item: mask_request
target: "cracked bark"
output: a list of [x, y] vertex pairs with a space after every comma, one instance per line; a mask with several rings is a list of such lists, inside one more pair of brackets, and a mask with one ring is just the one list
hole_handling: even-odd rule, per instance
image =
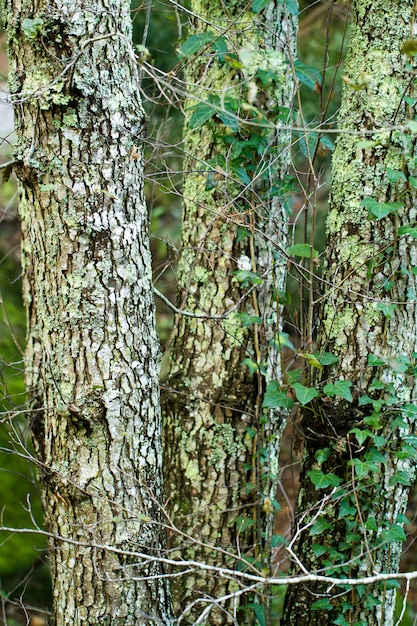
[[[263, 277], [263, 283], [254, 294], [247, 296], [236, 310], [224, 320], [195, 319], [178, 316], [173, 336], [170, 373], [163, 399], [165, 448], [164, 469], [173, 523], [190, 537], [188, 541], [173, 532], [171, 542], [182, 556], [218, 565], [235, 566], [241, 554], [270, 566], [271, 552], [263, 544], [262, 533], [270, 532], [273, 525], [273, 507], [269, 508], [265, 501], [276, 496], [277, 459], [283, 415], [275, 415], [263, 426], [261, 404], [266, 380], [281, 379], [280, 358], [267, 344], [280, 327], [280, 308], [276, 304], [276, 291], [284, 291], [286, 258], [280, 252], [285, 248], [288, 213], [283, 206], [283, 197], [269, 198], [266, 189], [282, 179], [289, 169], [288, 132], [272, 131], [266, 140], [277, 147], [268, 182], [252, 183], [248, 192], [228, 167], [227, 149], [222, 138], [227, 131], [218, 119], [192, 131], [187, 113], [185, 127], [185, 168], [182, 243], [178, 269], [179, 307], [198, 313], [221, 316], [243, 297], [246, 291], [233, 276], [242, 254], [251, 259], [251, 267]], [[272, 2], [261, 15], [253, 15], [241, 1], [229, 3], [227, 11], [221, 2], [194, 0], [190, 6], [194, 16], [189, 33], [213, 32], [226, 38], [231, 52], [237, 54], [246, 45], [249, 58], [243, 75], [226, 63], [219, 63], [209, 46], [187, 62], [187, 81], [190, 86], [186, 109], [213, 94], [236, 97], [242, 104], [248, 101], [247, 81], [253, 80], [258, 68], [280, 70], [280, 78], [271, 85], [262, 87], [252, 104], [268, 116], [273, 102], [290, 114], [294, 85], [288, 59], [294, 58], [296, 19], [289, 15], [280, 2]], [[250, 612], [242, 610], [243, 599], [237, 596], [221, 599], [239, 588], [234, 581], [199, 572], [172, 581], [178, 614], [193, 605], [184, 615], [184, 623], [193, 624], [205, 609], [212, 609], [207, 619], [210, 624], [251, 623]], [[215, 174], [215, 188], [207, 189], [208, 161], [225, 155], [226, 165]], [[253, 376], [240, 364], [246, 356], [265, 364], [266, 376]], [[240, 312], [260, 315], [263, 323], [245, 329], [239, 316]], [[253, 251], [249, 239], [238, 241], [238, 226], [245, 226], [253, 235]], [[238, 529], [237, 517], [256, 523], [248, 533]], [[256, 163], [258, 174], [272, 164], [260, 154]], [[268, 460], [260, 467], [262, 453]], [[250, 437], [248, 429], [257, 434]]]
[[[399, 469], [407, 475], [411, 485], [415, 477], [414, 461], [397, 457], [396, 452], [406, 431], [412, 432], [414, 419], [411, 413], [402, 413], [407, 427], [396, 427], [394, 421], [404, 406], [416, 396], [415, 378], [402, 371], [397, 362], [399, 355], [412, 355], [416, 350], [416, 279], [412, 270], [416, 261], [416, 247], [413, 238], [397, 235], [400, 226], [416, 223], [416, 195], [406, 178], [415, 175], [415, 140], [388, 129], [405, 123], [411, 114], [404, 98], [409, 94], [412, 77], [407, 66], [409, 59], [400, 51], [414, 31], [415, 9], [413, 0], [398, 2], [354, 0], [351, 37], [346, 64], [347, 83], [344, 88], [338, 126], [344, 130], [382, 129], [369, 138], [374, 142], [364, 146], [355, 133], [340, 133], [334, 154], [329, 217], [327, 223], [327, 260], [323, 275], [324, 289], [318, 338], [320, 348], [339, 356], [339, 364], [325, 369], [316, 384], [343, 379], [352, 381], [353, 403], [338, 398], [316, 403], [313, 411], [305, 411], [303, 424], [307, 436], [296, 522], [299, 532], [297, 556], [309, 571], [325, 572], [338, 571], [343, 575], [363, 576], [369, 573], [398, 571], [401, 542], [384, 540], [383, 531], [396, 522], [407, 506], [408, 487], [392, 478]], [[327, 626], [344, 617], [347, 623], [389, 626], [393, 623], [395, 592], [383, 586], [370, 587], [362, 596], [352, 593], [345, 596], [347, 604], [342, 613], [341, 602], [324, 585], [289, 586], [281, 626], [293, 624]], [[365, 490], [361, 490], [360, 479], [352, 479], [351, 459], [363, 459], [364, 450], [348, 432], [353, 427], [364, 429], [372, 410], [369, 405], [358, 406], [358, 399], [365, 394], [375, 399], [377, 392], [371, 387], [374, 377], [393, 385], [397, 401], [393, 409], [385, 409], [378, 434], [386, 438], [387, 444], [381, 450], [385, 458], [378, 471], [371, 473]], [[318, 510], [326, 490], [315, 490], [306, 471], [318, 468], [314, 452], [329, 445], [333, 450], [323, 469], [337, 474], [357, 498], [353, 507], [359, 521], [349, 528], [346, 513], [341, 510], [341, 500], [329, 499], [321, 515], [330, 526], [317, 536], [309, 528], [302, 530]], [[382, 202], [401, 201], [404, 207], [382, 219], [368, 219], [368, 209], [360, 203], [367, 196]], [[311, 610], [318, 597], [332, 599], [327, 610]], [[357, 542], [348, 555], [346, 549], [347, 535], [358, 532]], [[368, 355], [380, 357], [386, 365], [378, 368], [368, 366]], [[391, 316], [384, 316], [380, 304], [396, 303]], [[390, 170], [405, 174], [395, 185], [390, 179]]]
[[[163, 567], [151, 558], [163, 554], [164, 542], [158, 505], [162, 498], [160, 413], [158, 379], [159, 348], [155, 331], [148, 240], [148, 218], [143, 196], [142, 130], [144, 119], [131, 40], [129, 4], [126, 0], [34, 0], [6, 0], [4, 13], [8, 32], [11, 71], [10, 92], [16, 107], [16, 171], [21, 183], [22, 260], [27, 321], [26, 381], [29, 399], [36, 411], [31, 427], [39, 465], [47, 529], [55, 536], [50, 547], [56, 626], [87, 624], [136, 625], [171, 622], [169, 591]], [[147, 553], [149, 560], [118, 555], [90, 544]], [[41, 20], [38, 34], [27, 34], [28, 20]]]

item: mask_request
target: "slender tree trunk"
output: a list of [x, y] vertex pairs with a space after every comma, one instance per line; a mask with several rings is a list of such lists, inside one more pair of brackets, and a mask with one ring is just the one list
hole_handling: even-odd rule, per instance
[[[159, 392], [158, 387], [158, 343], [155, 331], [148, 240], [148, 218], [143, 196], [142, 128], [144, 119], [131, 40], [129, 4], [128, 0], [34, 0], [7, 0], [5, 14], [8, 32], [11, 69], [10, 89], [15, 108], [17, 137], [15, 170], [21, 182], [20, 216], [22, 221], [24, 293], [28, 319], [26, 377], [33, 418], [32, 431], [39, 464], [47, 528], [54, 535], [50, 546], [56, 625], [147, 625], [153, 623], [171, 624], [168, 588], [162, 565], [152, 560], [164, 552], [158, 505], [162, 496]], [[127, 556], [110, 550], [146, 552], [150, 559]]]
[[[414, 31], [415, 1], [354, 0], [351, 39], [346, 65], [346, 76], [339, 121], [340, 132], [334, 156], [330, 208], [327, 224], [327, 260], [323, 275], [323, 300], [318, 340], [320, 349], [338, 357], [338, 362], [326, 368], [315, 382], [323, 393], [323, 400], [317, 401], [304, 412], [306, 443], [296, 524], [298, 564], [310, 571], [355, 577], [382, 572], [398, 572], [405, 511], [409, 486], [414, 481], [416, 454], [414, 433], [416, 385], [415, 379], [416, 335], [416, 274], [415, 215], [416, 193], [415, 138], [404, 125], [412, 113], [415, 100], [412, 90], [414, 76], [410, 68], [411, 59], [404, 54]], [[351, 624], [388, 626], [393, 624], [395, 592], [385, 585], [347, 591], [322, 585], [290, 586], [287, 594], [282, 625], [310, 625]], [[365, 130], [373, 132], [368, 135], [358, 134]]]
[[[178, 316], [173, 336], [170, 374], [163, 400], [165, 420], [165, 472], [173, 522], [187, 537], [173, 531], [172, 542], [183, 556], [221, 566], [252, 563], [258, 569], [271, 567], [270, 537], [273, 527], [280, 433], [285, 414], [266, 416], [261, 406], [266, 382], [281, 378], [280, 355], [270, 343], [282, 327], [279, 297], [284, 290], [286, 261], [281, 249], [286, 247], [286, 224], [289, 212], [285, 202], [284, 179], [289, 167], [289, 133], [279, 130], [280, 119], [289, 124], [294, 86], [291, 65], [295, 52], [296, 18], [287, 11], [281, 2], [271, 2], [261, 14], [251, 13], [246, 3], [235, 2], [227, 8], [220, 2], [194, 0], [191, 5], [192, 18], [188, 43], [201, 37], [197, 52], [187, 64], [188, 95], [184, 145], [187, 156], [185, 166], [182, 244], [178, 268], [179, 306], [194, 316]], [[226, 597], [239, 589], [234, 581], [198, 571], [173, 581], [178, 612], [185, 611], [183, 623], [192, 624], [203, 614], [210, 624], [249, 623], [251, 616], [239, 609], [242, 601], [238, 595]], [[212, 111], [209, 122], [196, 121], [205, 107]], [[244, 358], [251, 362], [249, 368], [242, 365]]]

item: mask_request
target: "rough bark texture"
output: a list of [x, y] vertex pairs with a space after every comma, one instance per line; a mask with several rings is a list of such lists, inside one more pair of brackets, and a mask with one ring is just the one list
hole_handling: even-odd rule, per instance
[[[173, 522], [190, 540], [172, 533], [172, 545], [180, 549], [181, 556], [214, 564], [232, 566], [243, 557], [254, 558], [257, 567], [270, 566], [271, 550], [263, 547], [266, 532], [272, 531], [278, 466], [278, 450], [283, 414], [266, 419], [261, 407], [265, 381], [281, 376], [279, 355], [268, 343], [280, 329], [280, 310], [277, 293], [284, 290], [286, 260], [280, 252], [285, 247], [287, 214], [282, 193], [272, 189], [282, 181], [289, 164], [289, 135], [273, 127], [278, 117], [271, 118], [268, 108], [281, 112], [284, 123], [289, 121], [294, 84], [289, 60], [294, 58], [296, 19], [287, 12], [281, 2], [272, 2], [257, 16], [242, 1], [228, 3], [194, 0], [191, 5], [193, 17], [189, 34], [210, 32], [227, 42], [227, 55], [237, 60], [235, 69], [210, 46], [202, 46], [186, 67], [190, 93], [185, 128], [186, 176], [183, 189], [184, 201], [182, 243], [178, 272], [180, 307], [196, 314], [196, 318], [178, 316], [173, 338], [170, 374], [163, 400], [165, 420], [165, 472]], [[192, 624], [206, 609], [208, 624], [247, 623], [253, 618], [240, 609], [241, 597], [223, 598], [237, 589], [236, 582], [199, 571], [173, 581], [177, 612], [186, 611], [183, 623]], [[195, 105], [214, 95], [220, 97], [219, 112], [230, 97], [239, 101], [240, 130], [229, 143], [234, 131], [217, 116], [198, 128], [192, 128], [191, 117]], [[264, 136], [263, 152], [254, 145], [251, 154], [236, 156], [236, 142], [245, 141], [257, 133]], [[234, 275], [243, 265], [263, 278], [261, 286], [242, 285]], [[276, 74], [269, 84], [261, 84], [258, 69]], [[240, 363], [249, 357], [259, 369], [254, 375]], [[237, 168], [245, 168], [252, 180], [248, 185]], [[256, 126], [267, 118], [272, 123], [269, 129]], [[242, 312], [256, 317], [256, 322], [242, 320]], [[211, 316], [225, 315], [224, 319], [207, 319]]]
[[[50, 542], [56, 626], [87, 624], [130, 625], [171, 624], [168, 588], [162, 567], [151, 559], [163, 553], [163, 538], [158, 522], [160, 517], [157, 505], [162, 496], [159, 393], [158, 386], [158, 343], [155, 331], [148, 240], [148, 218], [142, 191], [143, 168], [141, 135], [144, 117], [138, 90], [138, 80], [132, 48], [128, 0], [6, 0], [6, 12], [11, 68], [10, 89], [15, 108], [18, 139], [15, 153], [17, 174], [22, 184], [20, 210], [22, 224], [24, 292], [28, 318], [28, 339], [26, 359], [27, 390], [35, 411], [32, 428], [39, 463], [47, 528], [56, 538]], [[125, 556], [89, 544], [149, 554], [149, 560]]]
[[[353, 401], [348, 402], [339, 397], [326, 397], [304, 413], [304, 428], [307, 436], [296, 525], [298, 536], [297, 556], [307, 570], [355, 577], [373, 573], [398, 571], [401, 541], [402, 526], [409, 484], [415, 479], [415, 452], [407, 446], [412, 440], [415, 410], [411, 404], [416, 394], [415, 372], [416, 332], [416, 244], [400, 227], [416, 224], [415, 137], [407, 131], [389, 130], [405, 123], [413, 114], [410, 86], [414, 82], [408, 66], [410, 60], [402, 51], [403, 44], [414, 34], [415, 5], [413, 1], [354, 0], [351, 39], [346, 65], [346, 80], [339, 119], [340, 133], [334, 156], [330, 208], [327, 226], [327, 263], [323, 273], [324, 297], [318, 339], [320, 348], [339, 357], [339, 362], [322, 372], [318, 385], [343, 379], [351, 382]], [[340, 597], [341, 589], [328, 590], [325, 585], [291, 586], [287, 594], [281, 626], [293, 624], [325, 626], [335, 624], [392, 625], [395, 594], [383, 585], [368, 589], [362, 595], [352, 591]], [[307, 472], [312, 470], [335, 474], [345, 485], [330, 496], [330, 489], [315, 489]], [[399, 202], [390, 206], [390, 213], [380, 219], [361, 203], [365, 197], [381, 203]], [[330, 600], [324, 610], [312, 610], [313, 602]], [[351, 132], [375, 129], [377, 133], [364, 137]], [[351, 428], [358, 428], [364, 435], [350, 433]], [[327, 461], [319, 450], [329, 449]]]

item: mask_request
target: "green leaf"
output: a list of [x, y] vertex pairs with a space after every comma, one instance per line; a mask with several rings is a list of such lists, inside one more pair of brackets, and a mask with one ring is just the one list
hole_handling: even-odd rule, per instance
[[274, 345], [276, 346], [278, 350], [283, 350], [281, 349], [285, 347], [295, 352], [296, 350], [289, 337], [288, 333], [282, 332], [281, 332], [276, 335], [276, 339], [272, 340]]
[[326, 366], [334, 364], [338, 362], [339, 360], [337, 356], [330, 352], [325, 352], [321, 354], [319, 353], [315, 353], [315, 355], [319, 361], [323, 366]]
[[292, 386], [295, 392], [297, 400], [304, 406], [310, 402], [315, 398], [319, 396], [319, 392], [313, 388], [308, 388], [299, 383], [294, 383]]
[[384, 541], [390, 542], [393, 541], [399, 541], [401, 542], [406, 540], [406, 536], [404, 530], [401, 526], [397, 524], [393, 524], [388, 530], [382, 532], [381, 535]]
[[316, 489], [323, 489], [331, 486], [333, 487], [337, 487], [342, 483], [342, 479], [333, 473], [330, 472], [325, 474], [320, 470], [311, 470], [307, 472], [307, 473], [311, 481], [314, 485]]
[[190, 118], [189, 125], [190, 131], [198, 128], [211, 119], [216, 113], [216, 111], [211, 104], [207, 103], [199, 103], [199, 104], [191, 108], [192, 113]]
[[323, 393], [328, 396], [337, 396], [341, 397], [345, 399], [349, 402], [353, 402], [353, 398], [351, 393], [350, 388], [352, 384], [350, 381], [343, 380], [339, 380], [334, 383], [330, 383], [326, 384], [323, 388]]
[[26, 37], [31, 39], [35, 39], [41, 31], [44, 23], [42, 18], [36, 17], [33, 19], [27, 18], [23, 20], [22, 25], [22, 29]]
[[382, 302], [378, 302], [376, 306], [376, 309], [380, 311], [384, 314], [387, 319], [391, 318], [395, 310], [398, 308], [396, 304], [390, 304]]
[[376, 532], [377, 530], [378, 532], [378, 524], [375, 517], [373, 515], [366, 520], [365, 524], [365, 529]]
[[389, 484], [392, 486], [396, 484], [401, 484], [406, 486], [410, 486], [411, 484], [410, 478], [406, 472], [402, 470], [398, 470], [393, 476], [391, 476], [389, 480]]
[[273, 547], [274, 548], [287, 543], [287, 540], [283, 536], [279, 534], [276, 534], [272, 536], [271, 541], [271, 547]]
[[330, 448], [326, 447], [327, 448], [320, 449], [316, 451], [314, 456], [320, 466], [321, 465], [330, 457], [331, 452]]
[[401, 227], [398, 229], [398, 234], [401, 235], [406, 235], [410, 236], [415, 239], [417, 239], [417, 228], [413, 227], [412, 228], [410, 225], [406, 225]]
[[398, 580], [389, 580], [385, 581], [381, 581], [379, 584], [380, 589], [384, 590], [385, 589], [390, 590], [394, 589], [398, 589], [402, 588]]
[[413, 120], [411, 120], [407, 122], [406, 125], [413, 134], [417, 133], [417, 121]]
[[348, 432], [354, 434], [360, 446], [361, 446], [368, 437], [373, 437], [373, 433], [367, 429], [363, 430], [362, 430], [358, 428], [353, 428]]
[[256, 372], [259, 368], [258, 364], [249, 358], [245, 358], [241, 363], [241, 365], [246, 366], [248, 367], [250, 374], [252, 374]]
[[264, 408], [284, 408], [291, 409], [294, 405], [294, 401], [288, 397], [286, 392], [282, 392], [276, 381], [272, 381], [268, 383], [265, 393], [262, 406]]
[[258, 14], [263, 10], [269, 5], [270, 0], [253, 0], [252, 5], [252, 12]]
[[209, 43], [213, 42], [218, 36], [213, 33], [207, 32], [205, 33], [194, 34], [189, 37], [183, 42], [178, 50], [178, 55], [180, 58], [183, 57], [189, 58], [190, 57], [203, 47]]
[[331, 529], [334, 527], [324, 518], [319, 518], [313, 525], [310, 530], [309, 533], [310, 536], [316, 536], [321, 534], [326, 530]]
[[393, 183], [400, 182], [398, 181], [406, 182], [407, 179], [403, 171], [395, 170], [389, 167], [387, 167], [387, 177], [389, 181], [389, 182]]
[[286, 249], [286, 253], [290, 256], [297, 256], [307, 258], [317, 258], [318, 254], [317, 250], [313, 249], [311, 245], [307, 244], [296, 244], [291, 246]]
[[321, 556], [327, 552], [327, 548], [321, 544], [313, 544], [312, 548], [314, 553], [316, 557], [320, 557]]
[[342, 519], [345, 517], [351, 516], [355, 516], [357, 512], [356, 508], [355, 507], [351, 505], [349, 501], [345, 499], [346, 500], [342, 500], [339, 511], [338, 518], [338, 519]]
[[385, 362], [379, 357], [375, 355], [371, 354], [372, 355], [368, 355], [368, 365], [372, 367], [375, 366], [380, 366], [385, 365]]
[[316, 83], [321, 80], [321, 75], [320, 71], [316, 68], [312, 66], [308, 66], [297, 59], [294, 63], [295, 72], [297, 78], [300, 83], [305, 85], [311, 89], [314, 90]]
[[254, 612], [259, 626], [266, 626], [265, 610], [263, 606], [257, 603], [251, 603], [247, 605], [247, 606], [253, 609]]
[[285, 2], [287, 10], [288, 10], [291, 15], [296, 16], [298, 15], [298, 4], [296, 0], [286, 0]]
[[238, 132], [239, 128], [239, 122], [237, 116], [232, 113], [225, 111], [220, 111], [222, 112], [218, 112], [218, 116], [222, 122], [234, 132]]
[[329, 609], [329, 610], [333, 608], [330, 598], [326, 597], [322, 598], [320, 598], [311, 605], [311, 610], [318, 610]]

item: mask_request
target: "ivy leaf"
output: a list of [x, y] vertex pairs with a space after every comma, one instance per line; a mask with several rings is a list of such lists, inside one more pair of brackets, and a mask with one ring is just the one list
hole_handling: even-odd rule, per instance
[[333, 528], [333, 526], [324, 518], [319, 518], [313, 525], [310, 530], [309, 533], [310, 536], [316, 536], [321, 534], [326, 530]]
[[42, 18], [36, 17], [33, 19], [27, 18], [23, 20], [22, 25], [22, 29], [26, 37], [31, 39], [35, 39], [42, 29], [44, 23]]
[[315, 353], [315, 355], [321, 364], [321, 365], [326, 366], [334, 364], [338, 362], [339, 360], [337, 356], [330, 352], [325, 352], [321, 354], [319, 353]]
[[252, 12], [258, 14], [263, 10], [269, 5], [270, 0], [253, 0], [252, 5]]
[[387, 319], [390, 319], [397, 308], [397, 304], [390, 304], [382, 302], [378, 302], [376, 306], [376, 309], [380, 311], [384, 314]]
[[344, 380], [339, 380], [334, 383], [329, 383], [324, 386], [323, 389], [324, 394], [331, 397], [334, 396], [338, 396], [343, 398], [349, 402], [353, 402], [353, 398], [350, 389], [352, 382]]
[[314, 249], [311, 245], [307, 244], [296, 244], [291, 246], [286, 249], [286, 253], [290, 256], [295, 256], [307, 258], [317, 258], [318, 254], [318, 251]]
[[404, 530], [401, 526], [397, 524], [393, 524], [388, 530], [382, 532], [381, 535], [384, 540], [388, 542], [397, 541], [401, 541], [401, 542], [406, 540], [406, 536]]
[[330, 472], [325, 474], [322, 470], [311, 470], [307, 472], [307, 473], [311, 481], [314, 485], [316, 489], [324, 489], [328, 487], [337, 487], [341, 484], [342, 480], [341, 478]]
[[295, 392], [297, 400], [304, 406], [310, 402], [315, 398], [319, 396], [319, 392], [313, 388], [308, 388], [299, 383], [294, 383], [292, 386]]
[[281, 391], [276, 381], [272, 381], [268, 383], [268, 384], [266, 389], [262, 406], [265, 408], [285, 408], [290, 409], [294, 406], [294, 402], [291, 398], [287, 396], [287, 392]]
[[208, 103], [200, 103], [192, 108], [192, 113], [190, 118], [189, 125], [190, 131], [198, 128], [211, 119], [215, 115], [216, 111], [214, 107]]
[[320, 71], [316, 68], [312, 66], [308, 66], [297, 59], [294, 63], [295, 72], [297, 78], [300, 83], [305, 85], [314, 91], [315, 86], [321, 77]]
[[372, 367], [373, 366], [381, 366], [385, 364], [384, 360], [377, 356], [378, 355], [370, 354], [372, 355], [368, 355], [368, 365]]
[[311, 605], [311, 610], [318, 610], [329, 609], [329, 610], [333, 608], [330, 598], [326, 597], [322, 598], [320, 598]]
[[203, 33], [194, 34], [189, 37], [183, 42], [178, 50], [178, 55], [180, 58], [184, 57], [188, 58], [190, 57], [203, 47], [209, 43], [213, 42], [217, 37], [213, 32], [207, 32]]
[[389, 480], [389, 484], [392, 486], [396, 484], [401, 484], [406, 486], [410, 486], [411, 484], [410, 478], [406, 472], [402, 470], [398, 470], [393, 476], [391, 476]]
[[373, 433], [369, 430], [365, 429], [366, 430], [362, 430], [358, 428], [353, 428], [348, 432], [354, 434], [360, 446], [361, 446], [368, 437], [373, 437]]
[[326, 447], [327, 448], [320, 449], [316, 451], [314, 456], [320, 466], [321, 465], [330, 457], [331, 452], [330, 448]]
[[[398, 229], [398, 234], [401, 235], [406, 235], [410, 236], [415, 239], [417, 239], [417, 228], [413, 227], [412, 228], [410, 225], [406, 225], [401, 227]], [[416, 181], [417, 183], [417, 178]]]
[[342, 500], [339, 511], [338, 518], [338, 519], [342, 519], [345, 517], [351, 516], [355, 516], [357, 512], [356, 508], [350, 504], [351, 503], [347, 500]]

